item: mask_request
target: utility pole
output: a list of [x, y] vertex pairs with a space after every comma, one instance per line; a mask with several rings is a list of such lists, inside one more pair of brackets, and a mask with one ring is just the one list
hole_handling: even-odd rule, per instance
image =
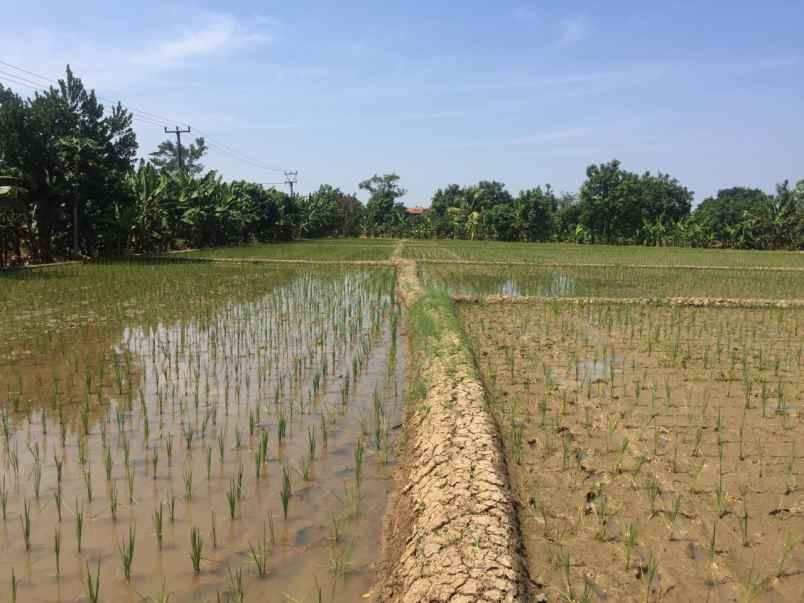
[[189, 126], [185, 129], [181, 129], [177, 125], [174, 130], [168, 130], [167, 126], [163, 128], [166, 134], [175, 134], [177, 138], [177, 151], [178, 167], [180, 172], [183, 172], [182, 156], [181, 135], [183, 133], [190, 133], [191, 129]]
[[293, 187], [298, 181], [298, 171], [284, 171], [285, 179], [285, 184], [288, 184], [290, 189], [290, 196], [293, 197], [294, 193]]

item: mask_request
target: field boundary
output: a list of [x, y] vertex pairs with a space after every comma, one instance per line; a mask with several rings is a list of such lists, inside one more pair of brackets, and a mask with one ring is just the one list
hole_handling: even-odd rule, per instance
[[9, 267], [4, 268], [0, 268], [0, 274], [5, 273], [11, 273], [21, 271], [32, 270], [44, 268], [50, 268], [71, 265], [82, 264], [86, 262], [79, 260], [68, 260], [70, 261], [53, 262], [42, 264], [32, 264]]
[[218, 263], [243, 264], [288, 264], [311, 265], [331, 265], [354, 266], [381, 266], [392, 267], [397, 265], [397, 261], [393, 260], [317, 260], [294, 258], [265, 258], [255, 257], [233, 258], [221, 258], [208, 256], [178, 257], [165, 258], [164, 256], [143, 256], [143, 259], [155, 261], [167, 259], [168, 261], [185, 262]]
[[717, 271], [745, 271], [768, 272], [804, 272], [804, 267], [758, 266], [699, 265], [642, 264], [595, 263], [549, 262], [531, 262], [515, 260], [509, 261], [446, 259], [434, 259], [417, 259], [416, 262], [422, 264], [440, 264], [463, 265], [492, 266], [524, 266], [538, 268], [606, 268], [639, 269], [661, 269], [684, 270]]
[[719, 308], [777, 308], [781, 309], [798, 308], [804, 308], [804, 299], [750, 299], [728, 298], [688, 297], [653, 298], [576, 297], [550, 297], [495, 295], [484, 296], [480, 295], [463, 295], [457, 294], [451, 296], [452, 301], [466, 303], [507, 304], [536, 304], [559, 303], [582, 305], [659, 305]]
[[398, 260], [398, 293], [408, 310], [406, 318], [412, 362], [407, 413], [394, 494], [386, 512], [385, 539], [386, 574], [378, 588], [377, 600], [409, 603], [445, 601], [526, 601], [529, 586], [515, 506], [496, 422], [486, 406], [485, 393], [472, 356], [463, 337], [453, 304], [446, 294], [424, 290], [418, 280], [415, 262]]

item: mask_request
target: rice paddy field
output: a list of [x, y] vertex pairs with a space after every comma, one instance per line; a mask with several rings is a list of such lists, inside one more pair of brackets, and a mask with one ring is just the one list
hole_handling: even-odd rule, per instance
[[538, 265], [451, 265], [447, 263], [421, 263], [419, 267], [419, 275], [425, 285], [444, 289], [455, 295], [502, 295], [518, 297], [527, 296], [552, 298], [557, 297], [651, 298], [694, 297], [756, 299], [800, 299], [804, 291], [804, 270], [774, 271], [736, 269], [649, 268], [619, 265], [599, 266], [572, 265], [557, 267]]
[[804, 255], [800, 252], [778, 251], [752, 251], [732, 250], [602, 245], [575, 245], [563, 243], [513, 243], [441, 240], [421, 241], [409, 241], [405, 246], [404, 257], [416, 260], [487, 262], [524, 262], [532, 264], [556, 263], [567, 264], [607, 264], [689, 266], [776, 267], [783, 267], [804, 269]]
[[571, 600], [662, 601], [797, 601], [804, 592], [804, 500], [802, 478], [804, 313], [800, 310], [770, 310], [610, 306], [551, 303], [531, 306], [464, 304], [460, 308], [504, 440], [514, 491], [520, 506], [520, 523], [531, 574], [551, 595]]
[[311, 240], [274, 244], [263, 244], [195, 250], [182, 255], [190, 257], [238, 258], [250, 258], [284, 260], [364, 261], [380, 261], [389, 259], [394, 249], [396, 241], [388, 239], [346, 240], [340, 239], [331, 240]]
[[[405, 310], [397, 296], [398, 262], [414, 263], [422, 287], [454, 294], [458, 329], [477, 366], [506, 462], [532, 594], [550, 601], [799, 601], [804, 594], [804, 307], [804, 254], [789, 253], [443, 241], [329, 240], [196, 251], [154, 260], [62, 265], [0, 274], [0, 601], [236, 602], [378, 600], [376, 585], [383, 575], [384, 526], [406, 424], [410, 367]], [[664, 303], [681, 297], [731, 299], [729, 308]], [[780, 307], [760, 307], [739, 300], [765, 300]], [[302, 265], [251, 260], [305, 260]], [[652, 303], [617, 304], [619, 297]]]
[[357, 600], [371, 588], [389, 476], [394, 462], [394, 435], [400, 419], [404, 368], [392, 269], [292, 270], [247, 266], [172, 262], [98, 265], [74, 265], [1, 275], [0, 376], [3, 461], [0, 482], [2, 600], [16, 590], [20, 601], [166, 601], [178, 601]]

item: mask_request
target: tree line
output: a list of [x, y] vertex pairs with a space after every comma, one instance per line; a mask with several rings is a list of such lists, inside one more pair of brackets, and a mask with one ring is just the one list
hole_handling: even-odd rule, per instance
[[758, 189], [735, 187], [721, 190], [692, 209], [693, 193], [668, 174], [636, 174], [623, 169], [619, 161], [614, 160], [607, 163], [589, 166], [586, 171], [586, 178], [577, 194], [557, 193], [548, 185], [522, 191], [515, 197], [499, 182], [485, 181], [466, 187], [452, 185], [437, 191], [432, 198], [430, 211], [415, 225], [415, 235], [425, 238], [438, 237], [511, 241], [562, 241], [582, 243], [626, 244], [754, 249], [804, 249], [804, 179], [793, 187], [786, 181], [777, 185], [775, 194], [768, 194]]
[[214, 171], [205, 171], [202, 161], [207, 149], [203, 137], [181, 150], [184, 161], [179, 166], [177, 145], [165, 140], [146, 160], [137, 160], [138, 147], [130, 112], [119, 103], [107, 109], [69, 68], [56, 86], [25, 99], [0, 84], [0, 266], [28, 261], [43, 262], [70, 257], [106, 257], [137, 253], [160, 253], [171, 249], [336, 236], [377, 236], [693, 246], [763, 249], [802, 249], [804, 245], [804, 180], [793, 186], [784, 181], [772, 195], [750, 188], [727, 188], [692, 209], [693, 193], [667, 174], [629, 173], [616, 160], [587, 168], [586, 179], [577, 194], [557, 193], [548, 185], [525, 190], [514, 196], [499, 182], [485, 180], [470, 186], [451, 185], [434, 193], [428, 212], [412, 216], [401, 200], [406, 194], [396, 174], [375, 175], [358, 184], [369, 196], [366, 203], [334, 186], [324, 185], [310, 195], [290, 196], [281, 191], [244, 181], [225, 181]]

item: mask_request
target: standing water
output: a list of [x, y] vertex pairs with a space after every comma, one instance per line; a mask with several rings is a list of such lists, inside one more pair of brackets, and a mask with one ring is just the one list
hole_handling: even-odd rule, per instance
[[57, 349], [15, 355], [3, 367], [0, 389], [8, 398], [2, 409], [4, 463], [0, 486], [0, 502], [5, 520], [0, 521], [0, 598], [8, 601], [15, 581], [18, 601], [90, 601], [97, 583], [100, 601], [175, 601], [355, 601], [370, 591], [381, 540], [382, 521], [393, 463], [393, 437], [402, 413], [404, 364], [391, 270], [367, 270], [295, 275], [249, 300], [226, 300], [164, 321], [120, 320], [113, 326], [79, 333], [75, 350]]

